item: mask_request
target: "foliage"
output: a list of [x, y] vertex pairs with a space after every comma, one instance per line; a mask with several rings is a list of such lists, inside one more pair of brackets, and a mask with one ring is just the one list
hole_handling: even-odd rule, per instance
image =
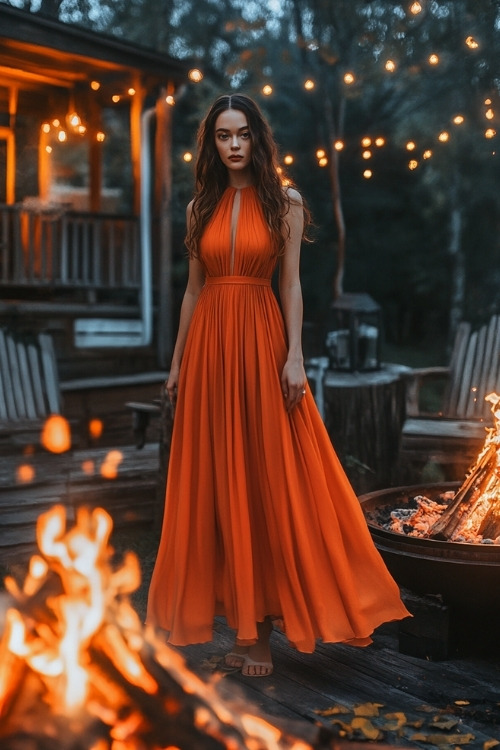
[[[308, 201], [315, 220], [315, 244], [303, 248], [302, 273], [307, 318], [325, 326], [332, 297], [332, 284], [345, 221], [345, 288], [369, 293], [383, 306], [388, 340], [402, 344], [436, 340], [436, 331], [447, 331], [457, 314], [478, 323], [499, 308], [500, 243], [499, 136], [485, 139], [486, 126], [499, 131], [500, 89], [500, 0], [420, 0], [421, 12], [411, 13], [412, 3], [393, 0], [253, 0], [39, 0], [18, 0], [17, 5], [88, 25], [192, 61], [205, 72], [202, 84], [187, 84], [176, 105], [174, 141], [174, 237], [178, 252], [176, 272], [181, 285], [185, 267], [183, 251], [184, 211], [192, 190], [192, 168], [181, 159], [185, 150], [193, 150], [197, 125], [213, 96], [227, 90], [243, 90], [256, 98], [270, 119], [283, 155], [294, 155], [289, 171]], [[360, 142], [365, 135], [384, 137], [385, 146], [373, 149], [370, 161], [363, 160]], [[319, 167], [315, 152], [322, 147], [330, 158], [326, 169]], [[341, 138], [345, 147], [336, 155], [332, 140]], [[355, 82], [346, 85], [343, 75], [352, 70]], [[272, 96], [262, 95], [263, 84], [272, 84]], [[448, 143], [436, 139], [441, 131], [449, 132]], [[311, 91], [302, 86], [308, 77], [316, 84]], [[372, 180], [362, 177], [367, 165], [373, 172]], [[438, 65], [428, 61], [432, 53], [440, 55]], [[457, 113], [465, 118], [460, 125], [452, 122]], [[410, 140], [416, 143], [413, 153], [406, 149]], [[424, 150], [432, 150], [432, 158], [423, 159]], [[414, 157], [417, 169], [407, 168]], [[494, 119], [485, 118], [489, 106]], [[393, 72], [385, 67], [392, 60]]]

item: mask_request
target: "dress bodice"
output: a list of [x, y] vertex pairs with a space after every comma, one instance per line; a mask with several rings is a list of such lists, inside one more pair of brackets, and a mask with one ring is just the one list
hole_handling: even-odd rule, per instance
[[247, 276], [271, 278], [276, 263], [276, 254], [273, 250], [273, 245], [270, 231], [266, 222], [257, 192], [253, 186], [237, 189], [229, 186], [223, 194], [204, 232], [200, 242], [200, 259], [208, 276]]

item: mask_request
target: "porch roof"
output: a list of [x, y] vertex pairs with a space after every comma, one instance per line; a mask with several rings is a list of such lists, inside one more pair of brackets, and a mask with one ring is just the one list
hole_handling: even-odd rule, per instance
[[28, 89], [51, 87], [70, 89], [81, 83], [97, 79], [101, 84], [101, 96], [107, 97], [110, 91], [121, 82], [130, 80], [133, 75], [140, 74], [142, 82], [146, 89], [157, 84], [164, 85], [168, 82], [178, 85], [186, 79], [188, 64], [164, 54], [120, 39], [109, 34], [99, 33], [22, 10], [0, 3], [0, 82]]

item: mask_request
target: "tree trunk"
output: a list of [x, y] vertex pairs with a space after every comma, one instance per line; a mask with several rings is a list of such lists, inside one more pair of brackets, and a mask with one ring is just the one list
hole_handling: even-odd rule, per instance
[[454, 340], [458, 325], [463, 318], [465, 295], [465, 256], [462, 245], [463, 213], [463, 208], [459, 199], [459, 186], [460, 176], [458, 171], [455, 167], [450, 193], [450, 218], [448, 251], [451, 258], [451, 281], [449, 327], [449, 342]]

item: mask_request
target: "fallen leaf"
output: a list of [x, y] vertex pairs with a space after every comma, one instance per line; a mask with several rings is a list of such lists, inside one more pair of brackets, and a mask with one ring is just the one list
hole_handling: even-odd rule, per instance
[[325, 709], [314, 709], [314, 713], [321, 716], [326, 717], [335, 715], [340, 714], [345, 714], [350, 713], [350, 709], [340, 704], [337, 704]]
[[492, 738], [488, 740], [486, 740], [483, 744], [483, 750], [491, 750], [496, 747], [500, 746], [500, 741], [499, 741]]
[[358, 716], [353, 719], [351, 723], [352, 730], [360, 730], [366, 739], [373, 740], [379, 740], [383, 738], [383, 732], [372, 724], [372, 723], [369, 719], [362, 717]]
[[470, 701], [466, 700], [456, 700], [455, 699], [454, 704], [458, 706], [463, 706], [470, 705]]
[[461, 735], [457, 734], [453, 735], [445, 734], [436, 734], [416, 733], [409, 738], [413, 741], [418, 741], [439, 746], [448, 745], [466, 745], [475, 739], [474, 734], [467, 734]]
[[386, 713], [383, 717], [388, 721], [382, 728], [387, 731], [396, 731], [401, 727], [406, 725], [407, 721], [406, 715], [402, 712]]
[[379, 716], [379, 709], [383, 707], [384, 704], [376, 703], [364, 703], [366, 704], [361, 704], [354, 707], [353, 712], [355, 716], [366, 717], [375, 716]]
[[441, 719], [433, 720], [429, 725], [430, 728], [434, 728], [443, 730], [448, 731], [456, 727], [459, 722], [459, 718], [443, 718]]

